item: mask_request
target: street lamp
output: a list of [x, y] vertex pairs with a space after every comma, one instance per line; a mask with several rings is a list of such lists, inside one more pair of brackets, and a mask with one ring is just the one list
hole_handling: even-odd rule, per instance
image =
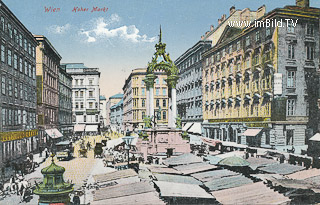
[[129, 163], [130, 165], [129, 153], [131, 144], [134, 138], [128, 130], [126, 133], [126, 136], [122, 138], [125, 143], [128, 155], [128, 170], [129, 168]]

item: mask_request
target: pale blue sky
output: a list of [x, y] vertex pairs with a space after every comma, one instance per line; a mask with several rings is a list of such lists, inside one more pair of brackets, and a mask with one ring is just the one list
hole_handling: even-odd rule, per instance
[[[173, 61], [197, 42], [204, 33], [210, 29], [210, 25], [217, 26], [217, 20], [223, 14], [229, 15], [229, 7], [234, 6], [238, 9], [248, 8], [255, 10], [265, 3], [268, 12], [277, 7], [295, 4], [295, 0], [183, 0], [22, 0], [2, 0], [18, 18], [32, 33], [46, 36], [62, 57], [62, 63], [83, 62], [87, 67], [100, 67], [101, 75], [101, 93], [108, 97], [121, 91], [125, 80], [129, 75], [132, 69], [140, 67], [146, 67], [148, 61], [150, 61], [154, 51], [154, 44], [158, 41], [159, 25], [162, 24], [163, 40], [167, 45], [167, 49]], [[60, 13], [44, 13], [44, 7], [60, 7]], [[90, 12], [94, 6], [109, 8], [107, 12]], [[74, 7], [90, 8], [88, 12], [71, 12]], [[312, 7], [320, 7], [320, 0], [309, 0]]]

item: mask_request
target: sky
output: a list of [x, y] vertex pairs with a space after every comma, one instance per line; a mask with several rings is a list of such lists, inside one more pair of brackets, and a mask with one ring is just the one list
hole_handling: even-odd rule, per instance
[[[167, 44], [167, 50], [173, 61], [200, 40], [201, 35], [210, 30], [210, 25], [217, 26], [219, 18], [226, 13], [228, 17], [230, 7], [234, 6], [238, 9], [249, 8], [256, 11], [260, 6], [265, 5], [267, 12], [277, 8], [295, 4], [295, 0], [178, 0], [22, 0], [2, 0], [31, 33], [46, 36], [62, 57], [61, 63], [83, 63], [88, 67], [99, 68], [101, 73], [100, 84], [100, 93], [108, 98], [113, 95], [121, 92], [125, 81], [133, 69], [146, 67], [153, 55], [155, 50], [154, 46], [158, 41], [159, 27], [162, 26], [162, 41]], [[310, 7], [320, 7], [320, 0], [310, 0]], [[59, 8], [59, 12], [45, 12], [45, 8]], [[75, 7], [82, 8], [88, 8], [88, 11], [72, 11]], [[104, 11], [91, 11], [93, 7], [104, 8]]]

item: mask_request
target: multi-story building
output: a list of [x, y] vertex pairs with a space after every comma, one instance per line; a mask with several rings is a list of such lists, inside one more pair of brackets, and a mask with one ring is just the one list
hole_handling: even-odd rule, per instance
[[59, 93], [58, 87], [59, 81], [58, 82], [59, 74], [59, 69], [61, 57], [53, 46], [45, 36], [39, 35], [34, 35], [34, 37], [39, 44], [36, 48], [36, 65], [37, 87], [37, 109], [38, 123], [40, 143], [47, 144], [49, 141], [51, 146], [53, 144], [48, 140], [52, 139], [57, 138], [62, 136], [58, 129], [58, 123]]
[[203, 55], [203, 115], [204, 121], [203, 126], [205, 136], [225, 141], [230, 141], [253, 146], [272, 147], [284, 150], [293, 146], [303, 148], [306, 143], [306, 138], [311, 136], [313, 131], [317, 131], [316, 124], [317, 111], [316, 106], [318, 85], [315, 71], [319, 68], [319, 20], [320, 8], [310, 8], [307, 0], [298, 1], [297, 6], [290, 6], [275, 9], [253, 22], [254, 26], [242, 29], [226, 27], [217, 44]]
[[7, 163], [21, 157], [26, 156], [26, 154], [35, 151], [38, 147], [38, 131], [36, 125], [36, 68], [36, 57], [35, 48], [38, 44], [31, 33], [17, 18], [1, 0], [0, 2], [0, 34], [1, 38], [0, 43], [0, 74], [1, 78], [0, 109], [0, 167], [3, 167]]
[[114, 95], [110, 97], [109, 98], [109, 99], [106, 106], [106, 110], [107, 120], [106, 124], [108, 129], [114, 131], [118, 130], [115, 128], [117, 127], [111, 126], [111, 112], [110, 108], [120, 102], [123, 98], [123, 94], [119, 93]]
[[[136, 68], [132, 72], [126, 80], [123, 89], [124, 94], [123, 101], [123, 126], [125, 130], [132, 130], [136, 128], [139, 129], [144, 129], [144, 124], [143, 120], [146, 115], [146, 87], [144, 81], [147, 73], [145, 68]], [[165, 72], [159, 71], [154, 74], [158, 77], [155, 79], [154, 90], [154, 102], [155, 112], [150, 115], [156, 116], [155, 121], [159, 124], [168, 124], [168, 87], [166, 82], [167, 76]]]
[[106, 128], [107, 116], [107, 112], [106, 107], [107, 109], [107, 104], [106, 97], [104, 96], [100, 96], [100, 107], [99, 105], [100, 109], [100, 126], [102, 130], [105, 130]]
[[100, 90], [99, 85], [100, 73], [98, 68], [90, 68], [86, 67], [83, 63], [65, 63], [67, 73], [68, 73], [73, 77], [72, 84], [72, 107], [73, 117], [74, 131], [77, 132], [96, 133], [100, 131]]
[[60, 66], [59, 71], [59, 129], [64, 136], [71, 136], [73, 132], [72, 115], [72, 78], [66, 71], [66, 66]]
[[202, 114], [202, 69], [201, 56], [205, 51], [211, 47], [211, 41], [202, 40], [189, 49], [176, 60], [175, 64], [179, 70], [179, 78], [177, 86], [177, 106], [178, 114], [183, 124], [190, 122], [191, 123], [200, 123], [203, 121]]
[[124, 131], [122, 122], [123, 120], [123, 100], [121, 99], [117, 104], [113, 105], [110, 109], [110, 121], [112, 129], [112, 130], [117, 132], [120, 133]]

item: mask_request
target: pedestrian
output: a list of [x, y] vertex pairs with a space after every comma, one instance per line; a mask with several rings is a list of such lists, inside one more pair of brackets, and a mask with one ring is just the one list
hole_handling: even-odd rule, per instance
[[90, 150], [91, 149], [91, 145], [89, 141], [88, 140], [87, 146], [87, 150]]
[[46, 159], [50, 156], [49, 155], [48, 151], [47, 146], [44, 151], [45, 151], [45, 157]]

